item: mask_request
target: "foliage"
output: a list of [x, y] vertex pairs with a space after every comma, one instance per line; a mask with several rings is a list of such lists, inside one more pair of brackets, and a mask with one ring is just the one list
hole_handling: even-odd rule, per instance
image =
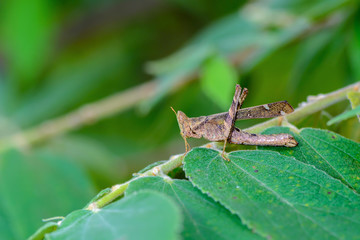
[[251, 238], [255, 239], [259, 237], [253, 235], [249, 229], [242, 225], [238, 218], [225, 209], [211, 198], [203, 194], [188, 181], [175, 179], [156, 177], [145, 177], [131, 183], [126, 193], [126, 194], [142, 190], [143, 189], [150, 189], [165, 193], [176, 201], [183, 213], [184, 218], [182, 235], [184, 239], [233, 239], [238, 236], [242, 236], [245, 238]]
[[[67, 239], [78, 238], [96, 239], [103, 235], [102, 231], [108, 232], [107, 240], [124, 235], [133, 236], [126, 228], [133, 229], [127, 222], [131, 221], [136, 228], [164, 222], [169, 223], [166, 216], [151, 220], [144, 216], [150, 207], [156, 212], [149, 215], [160, 215], [171, 210], [163, 211], [166, 206], [157, 204], [160, 200], [152, 202], [144, 197], [137, 200], [147, 200], [147, 205], [143, 206], [136, 201], [132, 201], [134, 194], [138, 195], [150, 190], [166, 195], [180, 211], [183, 217], [181, 234], [184, 239], [231, 239], [240, 237], [244, 239], [257, 239], [262, 237], [277, 239], [310, 239], [315, 238], [338, 239], [359, 238], [360, 196], [358, 192], [358, 172], [360, 159], [359, 152], [360, 144], [354, 142], [332, 132], [316, 129], [302, 129], [297, 133], [287, 128], [269, 128], [266, 133], [285, 133], [292, 132], [300, 144], [293, 149], [272, 147], [272, 151], [266, 150], [247, 150], [233, 151], [228, 155], [229, 161], [224, 160], [221, 156], [221, 151], [204, 148], [196, 148], [189, 152], [184, 159], [184, 169], [187, 179], [173, 179], [165, 175], [154, 177], [139, 177], [131, 181], [123, 198], [101, 209], [91, 208], [76, 211], [67, 216], [60, 226], [60, 230], [45, 236], [50, 239], [58, 237]], [[118, 205], [130, 200], [133, 204], [120, 211]], [[174, 228], [164, 225], [164, 229], [171, 230], [175, 237], [179, 228]], [[149, 237], [154, 226], [146, 231]], [[162, 239], [161, 236], [154, 235], [153, 239]], [[134, 206], [140, 212], [132, 213]], [[135, 220], [127, 219], [131, 215]], [[89, 230], [83, 229], [86, 225]], [[113, 208], [118, 210], [108, 211]]]
[[236, 72], [229, 64], [226, 60], [218, 56], [216, 56], [207, 60], [203, 68], [202, 76], [201, 82], [204, 93], [221, 107], [225, 111], [227, 111], [229, 107], [229, 102], [231, 102], [233, 95], [233, 90], [234, 86], [237, 81]]
[[100, 239], [98, 238], [111, 239], [121, 238], [130, 239], [178, 239], [178, 233], [180, 229], [181, 215], [177, 206], [167, 197], [161, 194], [154, 192], [141, 191], [107, 206], [99, 212], [94, 212], [86, 210], [79, 210], [72, 213], [64, 220], [59, 228], [59, 230], [46, 236], [46, 239]]
[[246, 225], [257, 233], [267, 238], [282, 239], [309, 239], [313, 238], [340, 239], [358, 238], [360, 236], [358, 219], [360, 214], [359, 203], [360, 199], [359, 195], [332, 177], [310, 165], [304, 164], [294, 158], [287, 157], [270, 151], [240, 151], [229, 153], [230, 162], [224, 162], [218, 151], [206, 149], [195, 149], [185, 157], [184, 169], [188, 177], [196, 186], [216, 200], [220, 202], [228, 209], [239, 216]]
[[[0, 239], [55, 239], [104, 238], [191, 239], [256, 239], [260, 238], [287, 239], [333, 238], [338, 239], [359, 238], [359, 143], [360, 135], [359, 112], [359, 85], [345, 88], [360, 79], [360, 3], [351, 0], [289, 1], [284, 0], [230, 1], [221, 2], [213, 0], [191, 1], [98, 1], [12, 0], [0, 5]], [[213, 143], [207, 145], [214, 149], [195, 148], [182, 160], [182, 155], [168, 156], [184, 150], [178, 127], [170, 106], [191, 116], [207, 115], [227, 110], [230, 105], [235, 83], [241, 80], [241, 86], [250, 89], [244, 107], [287, 99], [293, 106], [305, 101], [297, 111], [282, 122], [287, 128], [267, 128], [264, 133], [290, 132], [300, 144], [293, 149], [264, 147], [249, 152], [247, 147], [231, 146], [230, 162], [224, 162], [216, 149], [222, 147]], [[237, 126], [242, 129], [257, 124], [260, 120], [238, 121]], [[265, 125], [250, 127], [254, 133], [281, 122], [274, 120]], [[67, 216], [62, 222], [53, 220], [42, 226], [41, 220], [55, 216]], [[316, 111], [300, 111], [311, 104], [316, 105]], [[342, 94], [312, 96], [338, 90]], [[189, 140], [192, 147], [202, 143]]]
[[339, 115], [328, 121], [327, 125], [333, 125], [331, 124], [337, 123], [350, 118], [355, 116], [359, 115], [360, 111], [360, 106], [357, 106], [357, 107], [351, 110], [345, 112]]

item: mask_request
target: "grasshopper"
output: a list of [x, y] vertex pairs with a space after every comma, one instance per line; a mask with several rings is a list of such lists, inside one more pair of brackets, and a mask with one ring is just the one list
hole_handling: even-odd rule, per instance
[[175, 112], [180, 130], [181, 135], [185, 142], [186, 153], [190, 150], [190, 146], [186, 138], [204, 138], [210, 141], [224, 141], [224, 145], [222, 155], [224, 159], [229, 160], [224, 156], [226, 143], [265, 146], [276, 146], [295, 147], [298, 143], [290, 134], [272, 134], [270, 135], [254, 134], [246, 132], [234, 126], [236, 120], [244, 119], [263, 118], [268, 118], [280, 116], [293, 112], [292, 106], [286, 101], [277, 102], [241, 109], [241, 107], [248, 93], [246, 88], [242, 91], [241, 87], [237, 84], [233, 100], [228, 112], [220, 113], [207, 116], [194, 117], [190, 118], [186, 116], [186, 114], [181, 111]]

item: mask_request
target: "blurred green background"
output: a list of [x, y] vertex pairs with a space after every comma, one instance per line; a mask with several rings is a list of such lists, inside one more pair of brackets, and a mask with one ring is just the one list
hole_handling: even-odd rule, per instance
[[[0, 2], [0, 239], [23, 239], [31, 235], [42, 223], [43, 218], [62, 216], [85, 205], [101, 189], [126, 180], [134, 173], [155, 161], [168, 159], [170, 155], [184, 152], [184, 146], [171, 106], [192, 116], [206, 115], [227, 110], [230, 105], [236, 81], [250, 90], [244, 107], [283, 100], [287, 100], [295, 107], [308, 96], [332, 91], [357, 81], [360, 75], [360, 23], [358, 1], [344, 0], [323, 0], [315, 1], [301, 0], [233, 1], [199, 0], [125, 0], [119, 1], [67, 0], [13, 0]], [[343, 102], [303, 120], [297, 126], [325, 128], [327, 119], [350, 108], [349, 104]], [[332, 126], [331, 130], [358, 141], [360, 131], [354, 131], [356, 120]], [[46, 127], [45, 123], [57, 118], [64, 119], [67, 125], [77, 127], [57, 131], [61, 124], [54, 122]], [[73, 112], [86, 114], [76, 123], [67, 121], [66, 115]], [[259, 120], [238, 122], [238, 127], [248, 127]], [[98, 110], [104, 109], [103, 98], [110, 110], [106, 116]], [[205, 142], [200, 140], [189, 140], [192, 147]], [[113, 94], [119, 98], [109, 99]], [[134, 89], [125, 95], [127, 89]]]

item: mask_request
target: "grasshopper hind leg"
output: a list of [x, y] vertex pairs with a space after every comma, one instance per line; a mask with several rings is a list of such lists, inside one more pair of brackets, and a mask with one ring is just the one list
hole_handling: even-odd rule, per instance
[[237, 83], [232, 103], [230, 107], [226, 118], [224, 124], [225, 128], [224, 137], [224, 145], [223, 150], [221, 155], [224, 160], [230, 161], [230, 159], [225, 156], [225, 150], [226, 146], [230, 139], [233, 131], [236, 119], [237, 111], [241, 108], [244, 101], [247, 95], [248, 91], [246, 88], [242, 89]]

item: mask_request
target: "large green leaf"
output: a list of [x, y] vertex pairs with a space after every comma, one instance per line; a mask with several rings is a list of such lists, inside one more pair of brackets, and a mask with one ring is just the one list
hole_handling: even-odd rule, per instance
[[178, 207], [170, 198], [162, 194], [155, 192], [142, 191], [131, 195], [113, 203], [95, 212], [87, 210], [82, 210], [76, 211], [67, 216], [60, 226], [58, 230], [46, 236], [46, 239], [82, 239], [93, 240], [102, 239], [122, 239], [135, 240], [140, 239], [159, 240], [178, 239], [181, 226], [181, 215]]
[[299, 161], [313, 165], [317, 168], [324, 171], [333, 177], [338, 179], [349, 186], [360, 192], [360, 186], [359, 182], [360, 178], [360, 144], [345, 138], [335, 133], [325, 130], [306, 128], [303, 129], [298, 132], [292, 131], [288, 128], [280, 127], [268, 128], [264, 133], [266, 134], [287, 133], [292, 134], [299, 143], [299, 145], [295, 148], [273, 147], [260, 147], [260, 149], [269, 149], [277, 151], [281, 154], [294, 157]]
[[225, 161], [218, 151], [202, 148], [197, 148], [189, 152], [185, 158], [184, 170], [192, 183], [233, 212], [239, 215], [243, 222], [256, 232], [269, 238], [276, 239], [355, 239], [360, 237], [360, 197], [350, 189], [324, 172], [290, 157], [284, 156], [272, 151], [241, 151], [233, 152], [228, 155], [230, 161]]
[[235, 239], [239, 238], [244, 239], [261, 239], [260, 237], [254, 234], [242, 224], [240, 220], [237, 216], [230, 213], [229, 211], [193, 186], [188, 180], [178, 180], [166, 179], [159, 177], [144, 177], [132, 182], [126, 192], [128, 194], [144, 189], [149, 189], [163, 192], [175, 200], [181, 208], [184, 216], [184, 228], [182, 233], [183, 239]]
[[[94, 194], [94, 190], [89, 179], [81, 169], [76, 165], [70, 162], [70, 159], [54, 155], [47, 152], [23, 153], [13, 150], [0, 154], [0, 210], [5, 218], [5, 220], [0, 220], [0, 226], [7, 226], [5, 230], [11, 233], [12, 237], [9, 239], [24, 239], [32, 234], [38, 228], [43, 224], [41, 219], [57, 216], [63, 216], [69, 212], [84, 206]], [[2, 227], [0, 232], [5, 231]]]

